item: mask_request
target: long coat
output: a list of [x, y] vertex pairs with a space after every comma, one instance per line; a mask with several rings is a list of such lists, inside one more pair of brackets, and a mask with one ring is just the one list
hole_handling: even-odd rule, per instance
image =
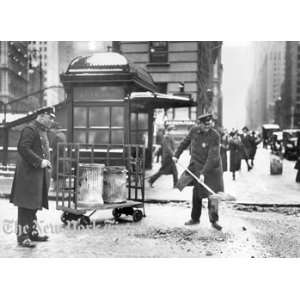
[[16, 167], [11, 193], [10, 201], [17, 206], [29, 209], [35, 209], [48, 208], [48, 193], [50, 182], [50, 171], [46, 168], [42, 168], [40, 167], [42, 159], [49, 159], [49, 145], [47, 136], [40, 125], [35, 121], [34, 123], [27, 126], [22, 130], [18, 144], [17, 150], [18, 148]]
[[251, 138], [249, 134], [245, 134], [247, 135], [241, 135], [241, 140], [242, 144], [241, 151], [242, 159], [249, 159], [249, 157], [252, 145], [251, 144]]
[[228, 148], [229, 150], [229, 145], [227, 136], [223, 136], [221, 139], [220, 153], [221, 157], [222, 165], [223, 172], [227, 172], [228, 170], [227, 154]]
[[243, 146], [240, 141], [234, 138], [229, 140], [230, 161], [230, 171], [233, 172], [240, 170], [241, 166], [241, 165], [242, 153], [241, 155], [242, 150], [241, 150]]
[[164, 135], [162, 142], [162, 159], [160, 171], [161, 173], [166, 175], [174, 173], [173, 172], [174, 163], [172, 159], [175, 151], [175, 143], [174, 138], [168, 133]]
[[[197, 126], [192, 128], [188, 134], [178, 147], [174, 157], [179, 158], [182, 152], [190, 146], [191, 150], [191, 157], [188, 169], [192, 172], [199, 178], [200, 175], [204, 175], [204, 182], [215, 192], [219, 192], [224, 190], [223, 176], [222, 165], [220, 155], [220, 137], [216, 130], [210, 128], [208, 132], [202, 132], [198, 126]], [[177, 184], [178, 189], [181, 190], [186, 186], [195, 185], [196, 181], [186, 170], [181, 176]], [[204, 198], [208, 196], [209, 194], [205, 188], [201, 186], [199, 197]]]

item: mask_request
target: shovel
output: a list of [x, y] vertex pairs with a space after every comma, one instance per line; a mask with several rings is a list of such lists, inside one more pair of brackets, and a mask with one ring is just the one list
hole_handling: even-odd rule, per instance
[[187, 168], [182, 165], [177, 161], [177, 164], [187, 172], [200, 184], [210, 193], [212, 194], [210, 196], [209, 194], [209, 199], [217, 201], [236, 201], [236, 198], [233, 196], [229, 194], [222, 192], [215, 193], [213, 190], [202, 181], [192, 172]]

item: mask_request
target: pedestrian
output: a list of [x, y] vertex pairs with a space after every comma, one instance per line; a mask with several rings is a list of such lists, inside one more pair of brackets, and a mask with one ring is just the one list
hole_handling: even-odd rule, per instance
[[[51, 176], [53, 183], [53, 190], [55, 191], [59, 190], [60, 185], [61, 186], [63, 178], [60, 174], [57, 179], [57, 173], [63, 173], [63, 163], [64, 162], [60, 161], [57, 166], [57, 154], [58, 144], [61, 143], [66, 143], [67, 141], [66, 136], [62, 127], [58, 122], [54, 122], [49, 134], [49, 141], [50, 147], [52, 150], [52, 157], [51, 162], [53, 167], [52, 168]], [[60, 148], [60, 157], [62, 157], [64, 152], [63, 148]], [[65, 167], [65, 171], [70, 171], [68, 170], [70, 169]], [[64, 165], [68, 165], [66, 161]]]
[[220, 156], [221, 154], [222, 168], [223, 172], [227, 172], [228, 170], [227, 152], [229, 149], [228, 135], [225, 130], [222, 130], [221, 135]]
[[295, 165], [295, 169], [297, 170], [296, 178], [296, 182], [299, 183], [300, 183], [300, 132], [298, 132], [297, 135], [297, 144], [296, 148], [297, 160]]
[[47, 135], [47, 130], [49, 130], [55, 117], [53, 107], [39, 109], [37, 119], [32, 123], [26, 126], [22, 131], [18, 142], [16, 167], [11, 192], [10, 201], [18, 207], [18, 219], [17, 240], [19, 245], [23, 247], [32, 248], [36, 246], [31, 242], [44, 242], [48, 240], [48, 236], [43, 236], [38, 232], [36, 211], [44, 208], [48, 209], [48, 191], [50, 183], [50, 170], [51, 166], [49, 150], [49, 143]]
[[246, 163], [248, 171], [250, 171], [252, 168], [249, 163], [249, 155], [251, 147], [251, 144], [250, 139], [249, 130], [247, 126], [244, 126], [242, 129], [241, 141], [242, 143], [241, 151], [242, 157], [242, 161], [243, 159]]
[[252, 132], [249, 139], [250, 145], [249, 158], [251, 165], [252, 169], [254, 165], [254, 163], [255, 157], [257, 149], [258, 144], [261, 142], [259, 137], [256, 135], [255, 131], [252, 131]]
[[162, 155], [162, 145], [164, 133], [164, 129], [163, 128], [159, 128], [157, 131], [156, 140], [157, 148], [155, 154], [156, 158], [156, 162], [159, 163], [160, 159], [160, 158]]
[[[217, 131], [212, 128], [212, 114], [205, 114], [198, 117], [198, 125], [192, 128], [178, 147], [173, 159], [176, 162], [184, 150], [191, 146], [191, 157], [188, 169], [192, 172], [201, 180], [211, 188], [216, 193], [224, 190], [222, 166], [220, 154], [220, 137]], [[187, 225], [199, 224], [202, 207], [202, 198], [208, 198], [208, 206], [209, 219], [213, 227], [220, 231], [223, 227], [218, 224], [219, 217], [218, 210], [218, 204], [214, 205], [209, 197], [209, 192], [200, 184], [186, 171], [180, 176], [177, 186], [180, 191], [182, 191], [184, 187], [192, 185], [193, 187], [193, 193], [191, 219], [184, 224]]]
[[175, 149], [175, 143], [174, 138], [172, 135], [172, 131], [174, 130], [174, 126], [170, 125], [166, 127], [166, 133], [163, 137], [162, 142], [162, 157], [161, 166], [157, 173], [156, 173], [150, 177], [149, 182], [151, 187], [153, 187], [153, 184], [160, 176], [172, 174], [173, 176], [173, 186], [175, 189], [178, 179], [178, 173], [176, 165], [172, 159]]
[[232, 131], [229, 135], [229, 144], [230, 168], [230, 172], [232, 172], [232, 177], [234, 181], [236, 178], [235, 172], [240, 170], [241, 168], [241, 155], [242, 149], [241, 151], [242, 145], [241, 140], [238, 134], [238, 131]]

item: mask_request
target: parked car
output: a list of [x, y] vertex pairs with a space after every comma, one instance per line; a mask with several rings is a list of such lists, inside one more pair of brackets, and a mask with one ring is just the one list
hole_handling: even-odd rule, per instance
[[287, 130], [283, 130], [283, 142], [284, 152], [284, 156], [286, 159], [295, 160], [297, 157], [297, 148], [296, 150], [297, 142], [297, 133], [300, 132], [300, 129], [285, 129]]
[[272, 153], [276, 155], [282, 156], [283, 154], [283, 132], [281, 131], [275, 131], [277, 132], [273, 132], [270, 138], [270, 145]]
[[267, 148], [268, 144], [269, 146], [271, 142], [271, 139], [273, 132], [277, 132], [280, 131], [280, 126], [277, 124], [263, 124], [262, 127], [262, 133], [263, 147], [266, 148]]

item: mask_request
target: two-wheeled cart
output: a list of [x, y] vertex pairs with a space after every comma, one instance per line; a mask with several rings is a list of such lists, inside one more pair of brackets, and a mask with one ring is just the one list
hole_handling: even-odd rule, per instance
[[[145, 187], [144, 183], [145, 175], [145, 150], [144, 146], [138, 145], [104, 145], [90, 144], [68, 143], [59, 143], [57, 151], [57, 171], [56, 208], [62, 211], [61, 220], [64, 224], [77, 219], [81, 225], [89, 225], [91, 222], [90, 217], [98, 210], [112, 209], [112, 214], [115, 219], [119, 219], [123, 215], [131, 215], [135, 222], [140, 221], [145, 215], [144, 198], [145, 200]], [[122, 166], [126, 168], [127, 176], [127, 180], [126, 184], [127, 190], [127, 199], [119, 203], [108, 203], [100, 204], [95, 202], [91, 204], [80, 203], [80, 191], [82, 183], [80, 181], [80, 167], [85, 164], [89, 166], [95, 164], [101, 164], [106, 166]]]

